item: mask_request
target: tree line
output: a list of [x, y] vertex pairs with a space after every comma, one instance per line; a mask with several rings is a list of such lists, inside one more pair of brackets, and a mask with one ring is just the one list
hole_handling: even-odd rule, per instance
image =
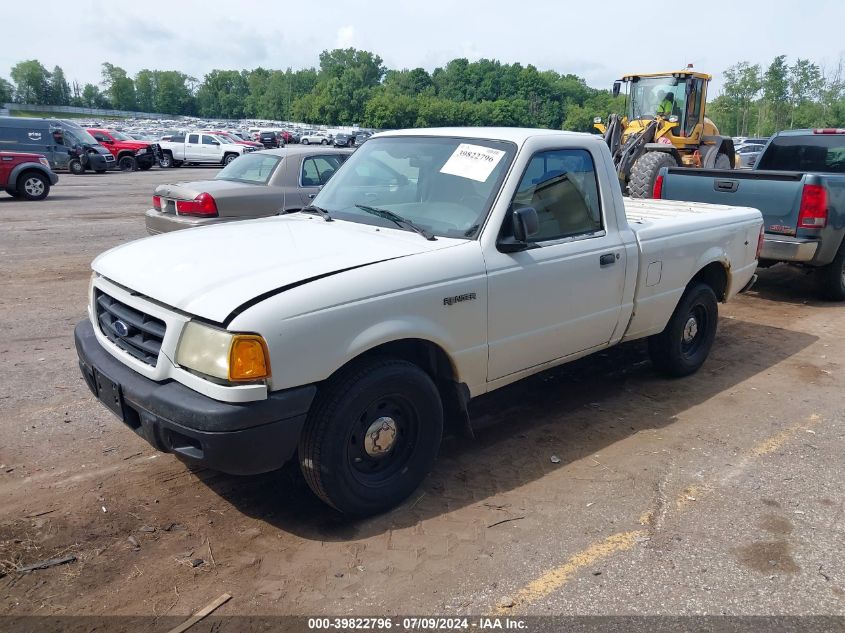
[[[429, 72], [422, 68], [395, 70], [386, 68], [381, 57], [371, 52], [349, 48], [322, 51], [317, 68], [274, 70], [259, 67], [249, 70], [211, 70], [201, 81], [180, 71], [143, 69], [132, 77], [122, 68], [107, 62], [102, 64], [100, 84], [69, 82], [59, 65], [49, 70], [37, 60], [22, 60], [11, 69], [11, 82], [0, 78], [0, 100], [39, 105], [66, 105], [230, 119], [296, 120], [309, 123], [390, 128], [452, 125], [497, 125], [592, 131], [593, 117], [624, 110], [624, 96], [613, 98], [609, 91], [589, 87], [582, 77], [486, 59], [471, 62], [461, 57]], [[723, 91], [708, 104], [708, 112], [723, 134], [768, 136], [775, 131], [793, 127], [845, 127], [845, 87], [842, 61], [830, 69], [800, 57], [791, 63], [781, 54], [766, 67], [742, 61], [725, 70]]]
[[65, 105], [229, 119], [245, 118], [302, 121], [310, 123], [391, 128], [450, 125], [505, 125], [590, 130], [593, 116], [621, 108], [620, 98], [614, 101], [609, 91], [590, 88], [581, 76], [538, 70], [534, 65], [506, 64], [493, 60], [455, 59], [431, 72], [421, 68], [398, 70], [387, 69], [380, 56], [371, 52], [349, 48], [321, 52], [317, 68], [274, 70], [259, 67], [251, 70], [212, 70], [201, 81], [180, 71], [143, 69], [131, 77], [124, 68], [103, 62], [100, 84], [69, 82], [59, 65], [50, 70], [35, 59], [20, 62], [11, 69], [11, 82], [0, 78], [0, 101], [42, 105]]
[[708, 111], [723, 133], [735, 136], [752, 136], [767, 137], [779, 130], [800, 128], [845, 127], [845, 81], [841, 57], [834, 65], [825, 67], [807, 59], [797, 58], [790, 64], [786, 55], [779, 55], [767, 66], [741, 61], [724, 70], [724, 90], [709, 106]]

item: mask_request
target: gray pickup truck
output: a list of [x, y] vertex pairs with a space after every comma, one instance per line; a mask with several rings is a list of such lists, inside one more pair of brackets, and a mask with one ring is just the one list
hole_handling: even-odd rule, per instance
[[769, 141], [753, 169], [740, 171], [726, 170], [677, 168], [663, 168], [655, 185], [655, 198], [714, 203], [757, 208], [763, 213], [765, 231], [759, 266], [766, 267], [781, 262], [814, 268], [823, 294], [827, 299], [845, 301], [845, 247], [842, 240], [845, 235], [845, 129], [818, 129], [814, 130], [793, 130], [779, 133]]

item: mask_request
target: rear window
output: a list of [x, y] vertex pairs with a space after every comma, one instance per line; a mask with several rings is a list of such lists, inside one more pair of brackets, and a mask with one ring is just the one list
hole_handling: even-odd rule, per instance
[[831, 173], [845, 173], [845, 134], [814, 134], [797, 136], [779, 136], [774, 138], [763, 153], [758, 161], [756, 168], [762, 170], [772, 170]]

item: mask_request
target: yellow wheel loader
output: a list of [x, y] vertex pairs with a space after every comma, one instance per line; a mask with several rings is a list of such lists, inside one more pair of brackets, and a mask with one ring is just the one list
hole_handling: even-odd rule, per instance
[[626, 97], [625, 115], [611, 114], [605, 123], [599, 116], [594, 119], [594, 127], [601, 132], [611, 151], [623, 192], [635, 198], [651, 198], [658, 173], [662, 167], [698, 167], [720, 169], [734, 169], [735, 155], [732, 138], [722, 136], [713, 122], [705, 116], [707, 86], [712, 76], [693, 71], [691, 66], [684, 70], [662, 73], [626, 75], [613, 84], [613, 95], [618, 96], [624, 84]]

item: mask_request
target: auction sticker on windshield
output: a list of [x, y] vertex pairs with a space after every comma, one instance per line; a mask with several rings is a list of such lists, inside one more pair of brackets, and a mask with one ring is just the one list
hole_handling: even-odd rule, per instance
[[505, 154], [505, 151], [461, 142], [439, 172], [475, 180], [481, 182], [485, 182]]

